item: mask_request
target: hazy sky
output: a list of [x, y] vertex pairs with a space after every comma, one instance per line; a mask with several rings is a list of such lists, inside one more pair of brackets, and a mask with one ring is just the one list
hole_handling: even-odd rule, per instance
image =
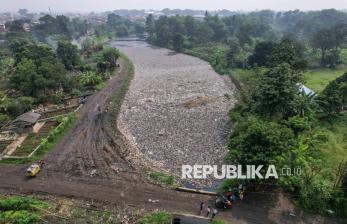
[[261, 9], [288, 10], [292, 9], [313, 10], [330, 8], [343, 9], [347, 9], [347, 0], [0, 0], [0, 11], [16, 11], [20, 8], [26, 8], [32, 11], [48, 11], [49, 6], [54, 12], [71, 11], [75, 12], [78, 11], [82, 12], [91, 11], [105, 11], [117, 9], [152, 9], [175, 8], [179, 8], [184, 9], [188, 8], [193, 9], [203, 9], [212, 10], [217, 9], [242, 10], [247, 11]]

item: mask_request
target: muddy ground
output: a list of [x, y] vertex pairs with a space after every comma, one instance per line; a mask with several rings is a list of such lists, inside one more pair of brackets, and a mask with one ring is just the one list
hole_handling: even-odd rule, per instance
[[[126, 207], [130, 207], [141, 210], [165, 209], [171, 212], [180, 212], [193, 214], [197, 213], [199, 202], [204, 201], [213, 205], [214, 197], [195, 194], [178, 192], [168, 188], [164, 188], [151, 183], [144, 174], [144, 170], [130, 159], [131, 152], [126, 150], [122, 137], [109, 130], [110, 103], [112, 98], [122, 85], [127, 76], [127, 66], [123, 60], [119, 73], [112, 77], [104, 89], [90, 97], [86, 104], [80, 109], [77, 123], [63, 138], [59, 143], [45, 158], [46, 166], [36, 178], [26, 178], [25, 171], [28, 165], [0, 165], [0, 192], [14, 192], [28, 194], [53, 195], [82, 200], [94, 201]], [[239, 205], [235, 205], [232, 210], [222, 211], [218, 216], [223, 219], [230, 220], [234, 223], [335, 223], [329, 220], [315, 218], [311, 219], [303, 218], [299, 214], [294, 217], [288, 215], [288, 202], [282, 199], [279, 194], [257, 194], [245, 196], [245, 201]], [[143, 69], [150, 69], [152, 64], [143, 65]]]

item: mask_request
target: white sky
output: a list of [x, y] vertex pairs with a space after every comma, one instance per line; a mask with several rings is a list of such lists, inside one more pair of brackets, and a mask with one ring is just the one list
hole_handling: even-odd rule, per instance
[[0, 0], [0, 11], [16, 11], [21, 8], [26, 8], [32, 11], [48, 11], [48, 6], [55, 12], [60, 12], [67, 11], [72, 12], [105, 11], [109, 11], [117, 9], [157, 9], [170, 8], [214, 10], [217, 9], [226, 9], [234, 11], [242, 10], [247, 11], [264, 9], [285, 10], [291, 10], [295, 9], [306, 10], [315, 10], [331, 8], [342, 9], [347, 9], [347, 0]]

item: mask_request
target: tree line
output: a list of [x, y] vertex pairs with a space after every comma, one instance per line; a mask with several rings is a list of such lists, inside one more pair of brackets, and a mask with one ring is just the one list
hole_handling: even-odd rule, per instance
[[[347, 24], [347, 13], [342, 12], [335, 10], [325, 10], [313, 12], [307, 12], [293, 11], [278, 13], [268, 10], [263, 11], [255, 12], [244, 14], [237, 14], [225, 17], [220, 17], [217, 15], [210, 15], [207, 11], [203, 19], [197, 19], [191, 16], [162, 16], [156, 19], [150, 14], [146, 20], [146, 30], [149, 36], [148, 41], [156, 45], [171, 48], [177, 51], [184, 51], [201, 46], [215, 44], [223, 44], [228, 66], [239, 67], [251, 66], [255, 63], [254, 58], [258, 55], [252, 55], [254, 50], [270, 52], [273, 45], [284, 39], [292, 40], [298, 46], [297, 48], [303, 56], [311, 62], [315, 55], [320, 55], [319, 65], [323, 67], [333, 67], [344, 62], [341, 59], [341, 49], [346, 48]], [[268, 58], [264, 57], [259, 65], [263, 65]], [[308, 63], [311, 67], [314, 63]]]

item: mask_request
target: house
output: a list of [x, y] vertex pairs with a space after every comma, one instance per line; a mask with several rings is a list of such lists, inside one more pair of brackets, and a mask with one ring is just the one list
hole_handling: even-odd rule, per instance
[[12, 130], [16, 132], [17, 133], [25, 133], [32, 132], [35, 125], [39, 119], [41, 115], [37, 113], [33, 112], [29, 111], [31, 112], [27, 112], [19, 116], [13, 121], [12, 122], [10, 126]]
[[315, 92], [304, 85], [300, 83], [298, 83], [299, 91], [303, 94], [307, 95], [312, 96], [316, 94]]
[[6, 32], [6, 28], [5, 24], [1, 23], [0, 24], [0, 31], [1, 33]]
[[26, 32], [30, 32], [31, 31], [31, 27], [29, 23], [24, 23], [23, 26], [23, 30]]

